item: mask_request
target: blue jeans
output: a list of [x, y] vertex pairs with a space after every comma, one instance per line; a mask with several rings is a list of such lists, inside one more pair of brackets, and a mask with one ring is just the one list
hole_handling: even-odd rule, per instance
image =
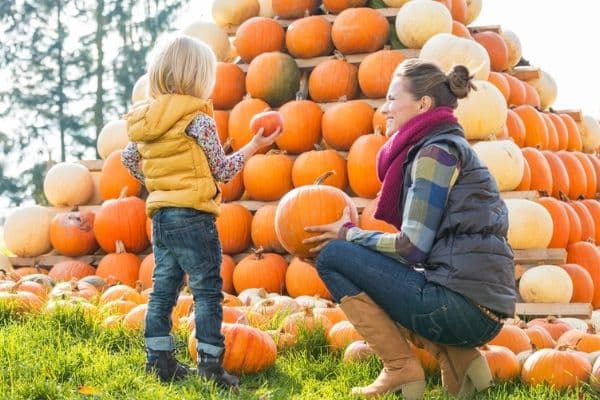
[[471, 347], [480, 346], [496, 336], [501, 327], [501, 323], [492, 320], [467, 298], [440, 285], [426, 281], [424, 274], [383, 254], [350, 242], [339, 240], [334, 240], [327, 244], [321, 251], [316, 261], [317, 270], [334, 298], [339, 302], [345, 296], [352, 296], [364, 291], [389, 314], [392, 319], [421, 336], [434, 342], [449, 345]]
[[188, 208], [167, 207], [159, 210], [152, 216], [153, 228], [153, 248], [155, 260], [155, 268], [153, 274], [153, 290], [150, 295], [145, 323], [145, 330], [144, 334], [146, 345], [149, 351], [171, 351], [175, 349], [174, 339], [170, 334], [172, 326], [171, 314], [183, 284], [184, 272], [189, 275], [189, 287], [194, 299], [196, 335], [198, 350], [214, 357], [219, 357], [224, 349], [224, 339], [221, 333], [222, 313], [222, 280], [220, 275], [221, 255], [221, 247], [216, 228], [214, 215]]

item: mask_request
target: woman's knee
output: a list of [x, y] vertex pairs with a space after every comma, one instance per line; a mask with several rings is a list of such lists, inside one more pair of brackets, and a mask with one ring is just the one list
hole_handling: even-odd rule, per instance
[[340, 260], [343, 256], [344, 252], [343, 248], [347, 245], [347, 242], [342, 240], [333, 240], [326, 244], [317, 257], [315, 261], [316, 267], [319, 272], [328, 270], [335, 269], [335, 266]]

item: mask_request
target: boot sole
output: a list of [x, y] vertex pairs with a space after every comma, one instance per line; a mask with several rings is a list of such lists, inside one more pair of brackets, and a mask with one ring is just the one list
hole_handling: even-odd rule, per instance
[[463, 383], [457, 397], [459, 399], [467, 399], [474, 395], [476, 392], [480, 392], [488, 388], [493, 385], [493, 378], [485, 357], [481, 356], [472, 361], [467, 369]]
[[357, 395], [365, 397], [376, 397], [382, 395], [386, 393], [392, 393], [401, 392], [405, 400], [419, 400], [423, 399], [424, 394], [426, 385], [426, 380], [421, 380], [403, 384], [392, 388], [382, 393], [376, 392], [370, 393], [366, 393], [361, 390], [362, 388], [353, 388], [351, 392], [352, 395]]

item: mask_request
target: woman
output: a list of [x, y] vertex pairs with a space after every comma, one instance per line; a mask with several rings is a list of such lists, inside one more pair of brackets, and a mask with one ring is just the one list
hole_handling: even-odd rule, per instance
[[425, 385], [423, 369], [411, 351], [406, 339], [428, 350], [440, 362], [443, 384], [448, 392], [460, 398], [465, 398], [492, 385], [492, 377], [484, 358], [476, 348], [493, 338], [501, 328], [501, 318], [514, 315], [516, 296], [512, 250], [506, 240], [508, 225], [507, 209], [489, 172], [471, 149], [453, 113], [459, 98], [465, 98], [473, 86], [467, 68], [458, 65], [446, 76], [436, 65], [415, 59], [405, 60], [396, 70], [382, 111], [387, 117], [387, 134], [392, 136], [378, 154], [377, 170], [382, 186], [375, 216], [397, 227], [400, 231], [394, 234], [361, 230], [350, 222], [347, 209], [339, 221], [327, 225], [307, 227], [306, 231], [322, 233], [305, 241], [318, 244], [313, 250], [319, 253], [316, 262], [319, 274], [352, 323], [383, 361], [383, 370], [371, 385], [353, 389], [353, 393], [368, 397], [401, 390], [406, 399], [422, 399]]

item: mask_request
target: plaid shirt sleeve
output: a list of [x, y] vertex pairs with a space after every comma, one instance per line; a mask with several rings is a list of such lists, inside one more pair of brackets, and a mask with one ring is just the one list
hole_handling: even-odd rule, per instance
[[130, 173], [136, 179], [144, 185], [144, 176], [141, 169], [141, 156], [137, 148], [137, 144], [134, 142], [129, 142], [121, 154], [121, 161], [122, 163]]
[[214, 119], [201, 113], [190, 123], [186, 129], [186, 133], [191, 137], [195, 138], [200, 147], [202, 148], [207, 158], [210, 169], [213, 176], [216, 180], [223, 182], [227, 182], [237, 174], [243, 168], [244, 159], [242, 154], [238, 153], [227, 156], [220, 143], [219, 140]]
[[383, 253], [404, 263], [412, 265], [424, 262], [433, 244], [435, 236], [443, 215], [449, 192], [457, 180], [460, 169], [460, 162], [453, 147], [443, 144], [434, 144], [423, 148], [418, 154], [411, 171], [413, 183], [408, 192], [404, 210], [401, 230], [397, 233], [386, 233], [362, 230], [352, 224], [347, 224], [341, 229], [339, 237]]

